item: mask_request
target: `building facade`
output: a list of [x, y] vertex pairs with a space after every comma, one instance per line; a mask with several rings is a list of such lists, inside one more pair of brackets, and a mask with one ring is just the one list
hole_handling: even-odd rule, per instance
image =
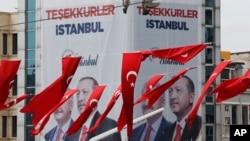
[[[42, 80], [46, 79], [41, 76], [43, 66], [41, 61], [44, 56], [42, 48], [45, 48], [42, 38], [47, 38], [42, 35], [45, 33], [43, 22], [44, 22], [50, 19], [41, 19], [44, 11], [42, 11], [44, 5], [43, 1], [37, 0], [38, 1], [28, 0], [19, 0], [18, 7], [18, 23], [25, 23], [18, 26], [19, 35], [18, 42], [18, 57], [24, 61], [20, 71], [23, 74], [17, 78], [25, 81], [18, 84], [18, 92], [23, 93], [28, 93], [33, 95], [41, 91], [43, 87]], [[200, 69], [198, 76], [199, 76], [199, 85], [203, 86], [209, 77], [216, 65], [216, 64], [221, 61], [220, 47], [221, 49], [220, 38], [221, 25], [220, 22], [220, 0], [198, 0], [196, 1], [199, 5], [201, 13], [197, 28], [201, 29], [197, 32], [198, 38], [197, 42], [201, 42], [210, 43], [206, 49], [202, 52], [200, 54], [201, 61], [198, 66]], [[237, 113], [243, 109], [248, 104], [241, 98], [241, 102], [233, 100], [228, 103], [219, 104], [215, 102], [215, 95], [205, 97], [201, 107], [202, 115], [202, 135], [200, 140], [209, 141], [223, 140], [228, 141], [229, 139], [229, 123], [242, 123], [242, 120], [239, 120], [238, 117], [233, 117], [233, 113]], [[44, 136], [44, 133], [34, 137], [29, 135], [29, 130], [33, 128], [31, 123], [32, 115], [30, 114], [26, 114], [18, 113], [18, 130], [17, 137], [22, 140], [31, 141], [39, 140], [39, 136]], [[218, 78], [215, 83], [211, 86], [211, 90], [222, 81]], [[229, 113], [223, 112], [223, 110], [229, 108]], [[227, 122], [228, 117], [233, 119]], [[246, 118], [244, 114], [240, 119]], [[229, 79], [231, 76], [225, 76]], [[201, 91], [202, 87], [197, 90]], [[127, 45], [131, 45], [131, 43], [127, 43]]]
[[[17, 59], [18, 57], [18, 42], [17, 44], [18, 36], [18, 26], [16, 25], [12, 25], [17, 23], [17, 13], [14, 13], [0, 12], [0, 59]], [[17, 138], [17, 115], [18, 111], [17, 110], [17, 105], [2, 111], [0, 111], [0, 119], [1, 117], [0, 124], [1, 128], [0, 129], [0, 141], [15, 141]], [[11, 90], [8, 98], [7, 101], [9, 101], [16, 98], [18, 94], [17, 83], [18, 79], [16, 79]], [[3, 75], [5, 74], [0, 74]]]

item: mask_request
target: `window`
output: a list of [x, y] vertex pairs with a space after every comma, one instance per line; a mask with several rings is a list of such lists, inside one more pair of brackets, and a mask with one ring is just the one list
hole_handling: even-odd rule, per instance
[[36, 12], [34, 11], [30, 12], [27, 14], [27, 21], [28, 19], [27, 28], [30, 30], [35, 30], [36, 26], [36, 21], [35, 23], [36, 18], [35, 20], [36, 16]]
[[237, 77], [242, 76], [243, 72], [242, 73], [242, 69], [234, 69], [236, 70], [232, 70], [231, 73], [232, 78], [233, 78]]
[[248, 125], [248, 115], [249, 111], [248, 110], [248, 106], [247, 105], [243, 105], [242, 108], [242, 124], [244, 125]]
[[205, 3], [207, 7], [214, 7], [214, 0], [206, 0]]
[[13, 96], [17, 96], [17, 75], [16, 77], [12, 87], [12, 94]]
[[213, 141], [213, 126], [206, 126], [206, 141]]
[[210, 77], [210, 76], [214, 69], [214, 66], [207, 66], [205, 67], [206, 71], [205, 69], [205, 74], [206, 82]]
[[13, 34], [12, 41], [12, 52], [13, 54], [17, 54], [18, 42], [17, 44], [18, 40], [17, 34]]
[[35, 50], [33, 49], [28, 49], [30, 50], [26, 50], [26, 67], [29, 68], [35, 68]]
[[214, 95], [212, 94], [209, 95], [209, 93], [213, 90], [213, 86], [210, 86], [210, 87], [207, 92], [206, 97], [206, 102], [209, 103], [213, 103], [214, 101]]
[[7, 137], [7, 116], [2, 116], [2, 137]]
[[26, 127], [25, 131], [26, 129], [25, 134], [25, 141], [35, 141], [35, 136], [31, 136], [30, 134], [30, 130], [33, 130], [34, 129], [33, 126], [26, 125], [25, 129]]
[[31, 11], [29, 10], [36, 10], [36, 1], [32, 0], [26, 0], [27, 2], [26, 1], [27, 6], [26, 4], [27, 10]]
[[205, 24], [208, 25], [213, 25], [213, 10], [211, 9], [206, 9], [205, 12]]
[[214, 29], [210, 27], [206, 27], [205, 30], [205, 42], [212, 42], [213, 44], [214, 40]]
[[35, 86], [35, 69], [27, 69], [26, 72], [26, 85], [27, 87], [32, 86], [30, 87]]
[[17, 137], [17, 116], [12, 116], [12, 137]]
[[226, 80], [230, 78], [230, 69], [225, 68], [222, 72], [221, 74], [221, 78], [222, 80]]
[[206, 105], [206, 123], [214, 123], [214, 105]]
[[205, 60], [206, 62], [204, 63], [208, 64], [212, 64], [214, 59], [213, 60], [213, 56], [214, 52], [213, 54], [213, 48], [206, 48], [205, 51]]
[[237, 110], [237, 106], [236, 105], [232, 105], [232, 124], [238, 124], [237, 121], [237, 114], [238, 114]]
[[8, 41], [7, 34], [4, 33], [3, 36], [3, 55], [7, 55], [7, 50], [8, 46], [7, 41], [8, 43], [7, 39]]

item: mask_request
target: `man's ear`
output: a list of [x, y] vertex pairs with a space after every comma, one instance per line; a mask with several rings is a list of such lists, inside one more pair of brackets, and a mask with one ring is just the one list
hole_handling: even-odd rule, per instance
[[190, 95], [190, 102], [189, 100], [190, 104], [192, 104], [194, 103], [194, 92], [191, 92]]

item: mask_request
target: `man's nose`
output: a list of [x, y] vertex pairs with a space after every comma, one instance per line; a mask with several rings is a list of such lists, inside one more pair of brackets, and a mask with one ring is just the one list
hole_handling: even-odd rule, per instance
[[78, 96], [78, 100], [83, 100], [84, 99], [84, 95], [81, 91]]
[[176, 98], [177, 96], [177, 92], [173, 90], [170, 95], [170, 99]]

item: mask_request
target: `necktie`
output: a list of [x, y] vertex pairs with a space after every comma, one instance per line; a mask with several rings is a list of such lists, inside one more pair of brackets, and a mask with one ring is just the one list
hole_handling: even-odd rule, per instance
[[143, 141], [149, 141], [150, 135], [152, 128], [152, 126], [150, 124], [147, 129], [146, 134]]
[[85, 126], [84, 124], [82, 131], [81, 137], [80, 141], [85, 141], [86, 137], [87, 134], [85, 133], [87, 130], [86, 124]]
[[60, 128], [57, 133], [56, 140], [54, 141], [60, 141], [61, 133], [62, 133], [62, 129]]
[[174, 140], [175, 141], [180, 141], [181, 137], [181, 133], [182, 127], [178, 124], [176, 128], [176, 134]]

